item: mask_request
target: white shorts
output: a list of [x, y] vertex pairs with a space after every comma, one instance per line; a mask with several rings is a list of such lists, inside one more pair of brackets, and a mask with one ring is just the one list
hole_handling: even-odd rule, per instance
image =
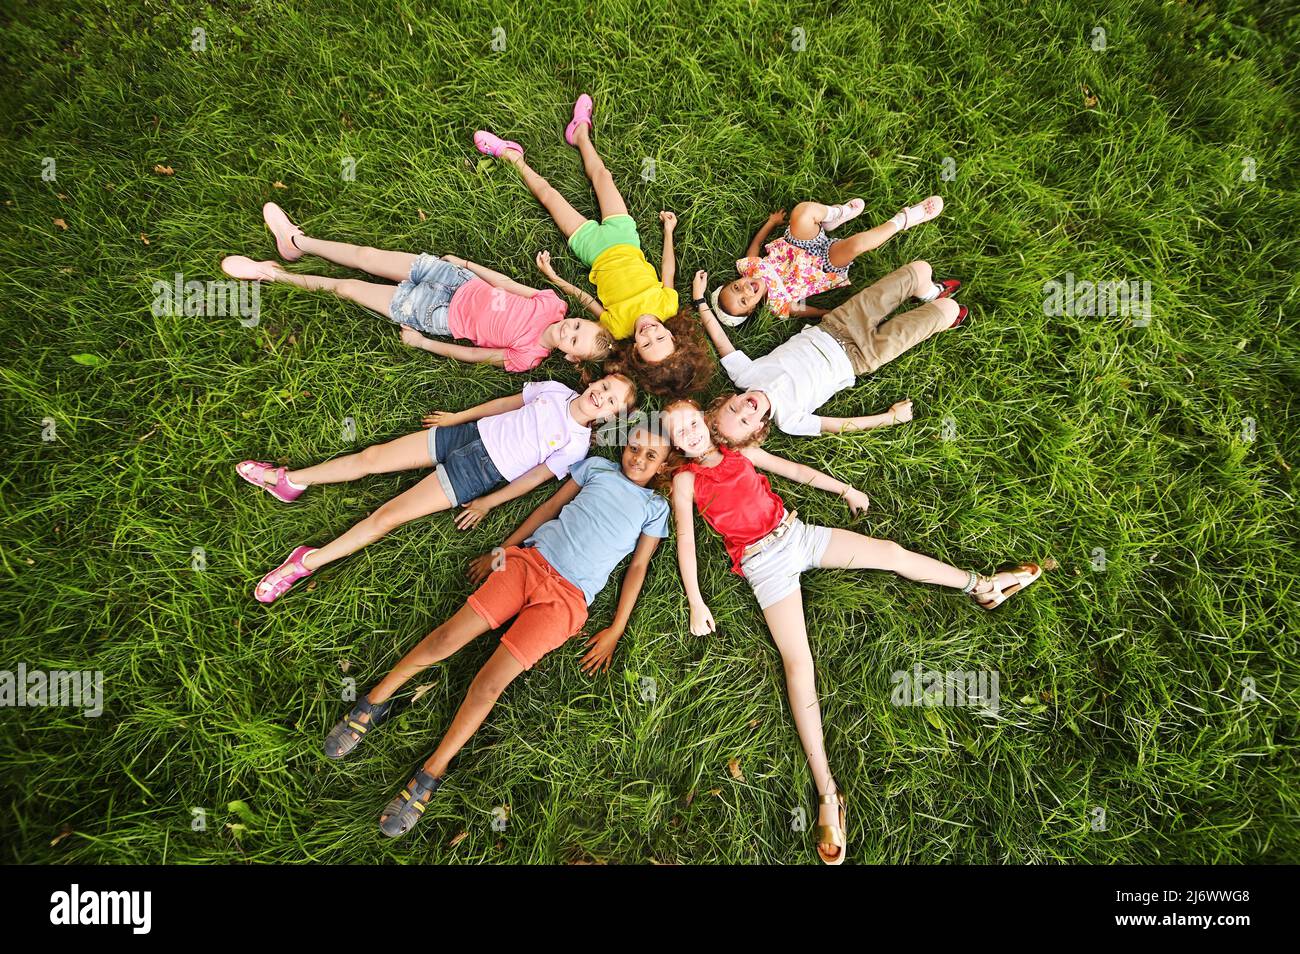
[[768, 608], [796, 591], [800, 585], [800, 574], [806, 570], [818, 567], [831, 539], [831, 529], [814, 525], [807, 525], [796, 517], [786, 533], [779, 539], [752, 556], [742, 559], [741, 568], [762, 609]]

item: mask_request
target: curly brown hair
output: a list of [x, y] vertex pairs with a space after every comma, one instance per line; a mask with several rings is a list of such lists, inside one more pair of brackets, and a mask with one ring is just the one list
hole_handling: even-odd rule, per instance
[[722, 393], [712, 401], [704, 412], [704, 416], [716, 444], [737, 450], [745, 447], [761, 445], [769, 435], [772, 423], [770, 413], [761, 428], [745, 441], [739, 443], [728, 440], [718, 433], [715, 422], [718, 411], [729, 401], [738, 395], [736, 391]]
[[699, 391], [707, 386], [715, 370], [714, 360], [700, 325], [687, 308], [662, 323], [673, 337], [674, 351], [668, 358], [656, 363], [647, 362], [637, 352], [633, 338], [621, 343], [606, 366], [607, 370], [629, 374], [638, 380], [645, 390], [659, 397], [670, 397]]

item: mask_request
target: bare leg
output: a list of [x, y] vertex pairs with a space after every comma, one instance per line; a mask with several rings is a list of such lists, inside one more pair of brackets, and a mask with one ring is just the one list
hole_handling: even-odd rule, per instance
[[834, 267], [843, 267], [849, 264], [858, 256], [881, 246], [898, 233], [899, 229], [892, 221], [887, 221], [870, 229], [858, 233], [845, 239], [833, 241], [829, 251], [829, 259]]
[[[763, 611], [772, 637], [782, 657], [791, 712], [819, 795], [830, 794], [837, 790], [831, 775], [825, 749], [821, 713], [816, 691], [814, 665], [808, 642], [801, 591], [797, 591]], [[838, 824], [838, 805], [819, 805], [820, 824]], [[823, 848], [832, 853], [836, 850], [833, 845], [823, 843]]]
[[386, 317], [391, 317], [390, 306], [396, 290], [394, 285], [374, 283], [355, 279], [341, 279], [293, 273], [277, 268], [275, 281], [310, 291], [328, 291], [342, 298], [353, 301]]
[[[409, 680], [431, 665], [448, 657], [477, 637], [488, 631], [491, 627], [470, 607], [466, 604], [450, 618], [436, 628], [400, 660], [396, 667], [367, 693], [368, 702], [376, 705], [386, 701]], [[370, 713], [362, 713], [355, 718], [361, 724], [369, 724]], [[360, 740], [360, 734], [351, 730], [353, 744]]]
[[501, 644], [476, 675], [450, 727], [434, 752], [424, 764], [424, 770], [435, 777], [442, 777], [447, 771], [450, 763], [486, 719], [504, 689], [524, 671], [523, 667], [505, 647]]
[[832, 529], [830, 542], [818, 565], [824, 568], [847, 569], [874, 569], [889, 570], [910, 580], [961, 589], [970, 581], [968, 573], [933, 558], [907, 550], [895, 542], [873, 538], [845, 529]]
[[360, 270], [395, 281], [405, 280], [409, 275], [412, 264], [417, 256], [411, 253], [383, 250], [375, 248], [313, 238], [303, 235], [297, 235], [293, 242], [302, 251], [327, 259], [343, 266]]
[[808, 201], [797, 204], [791, 212], [788, 227], [793, 237], [802, 240], [811, 240], [816, 238], [821, 228], [821, 224], [829, 214], [830, 208], [824, 204]]
[[449, 619], [430, 632], [419, 644], [406, 653], [393, 670], [368, 693], [368, 699], [375, 704], [384, 702], [405, 683], [429, 666], [449, 657], [474, 639], [490, 630], [491, 626], [468, 605], [464, 605]]
[[566, 238], [570, 236], [587, 221], [547, 180], [535, 172], [527, 163], [521, 154], [512, 149], [507, 149], [502, 153], [502, 158], [514, 165], [530, 190], [537, 199], [548, 211]]
[[611, 216], [628, 214], [626, 204], [611, 175], [589, 138], [589, 124], [582, 124], [575, 134], [576, 145], [582, 157], [585, 172], [594, 187], [602, 221]]
[[430, 467], [434, 463], [428, 451], [428, 430], [421, 430], [382, 444], [372, 445], [357, 453], [346, 455], [305, 469], [288, 471], [286, 475], [293, 483], [302, 486], [346, 482], [370, 475]]
[[430, 514], [450, 509], [451, 505], [435, 473], [430, 474], [417, 484], [384, 504], [331, 542], [307, 555], [302, 562], [310, 569], [314, 570], [365, 547], [402, 525]]

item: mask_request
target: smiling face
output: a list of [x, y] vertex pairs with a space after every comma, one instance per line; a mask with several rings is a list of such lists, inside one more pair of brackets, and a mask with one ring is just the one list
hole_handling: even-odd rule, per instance
[[577, 408], [588, 421], [608, 419], [629, 408], [631, 401], [631, 389], [625, 381], [611, 375], [594, 382], [576, 400]]
[[675, 347], [672, 334], [659, 319], [651, 315], [643, 315], [638, 318], [634, 328], [634, 346], [642, 360], [650, 364], [659, 363], [674, 354]]
[[623, 474], [631, 481], [639, 486], [645, 487], [665, 466], [671, 447], [669, 441], [661, 436], [653, 434], [644, 427], [637, 427], [632, 433], [622, 453], [621, 465]]
[[767, 291], [766, 282], [760, 278], [741, 277], [723, 287], [719, 297], [719, 304], [729, 314], [737, 316], [749, 315], [758, 305]]
[[671, 438], [672, 444], [690, 458], [698, 458], [710, 452], [714, 447], [707, 423], [701, 411], [690, 403], [680, 402], [669, 405], [663, 414], [664, 428]]
[[580, 318], [572, 317], [561, 320], [556, 333], [557, 348], [572, 361], [597, 360], [605, 356], [608, 350], [602, 339], [602, 326], [597, 322]]
[[720, 437], [729, 443], [739, 445], [743, 444], [756, 434], [766, 422], [771, 410], [770, 400], [763, 391], [748, 391], [742, 394], [735, 395], [715, 411], [714, 425]]

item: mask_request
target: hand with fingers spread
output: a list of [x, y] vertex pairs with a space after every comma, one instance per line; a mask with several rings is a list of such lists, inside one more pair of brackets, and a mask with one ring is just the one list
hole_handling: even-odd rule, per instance
[[690, 604], [690, 627], [692, 635], [703, 636], [716, 631], [716, 623], [708, 606], [702, 602]]
[[786, 213], [784, 209], [772, 211], [767, 220], [769, 225], [774, 226], [783, 224], [786, 220]]
[[422, 420], [423, 426], [427, 428], [436, 426], [441, 427], [450, 427], [455, 425], [461, 423], [459, 415], [453, 412], [437, 411], [433, 411], [423, 417]]
[[580, 667], [585, 674], [592, 675], [598, 672], [605, 672], [609, 669], [617, 642], [621, 638], [622, 632], [614, 627], [607, 627], [588, 639], [585, 645], [589, 647], [580, 662]]
[[455, 521], [457, 527], [462, 530], [466, 530], [475, 526], [493, 509], [492, 505], [485, 503], [482, 498], [463, 503], [461, 512], [456, 516]]

